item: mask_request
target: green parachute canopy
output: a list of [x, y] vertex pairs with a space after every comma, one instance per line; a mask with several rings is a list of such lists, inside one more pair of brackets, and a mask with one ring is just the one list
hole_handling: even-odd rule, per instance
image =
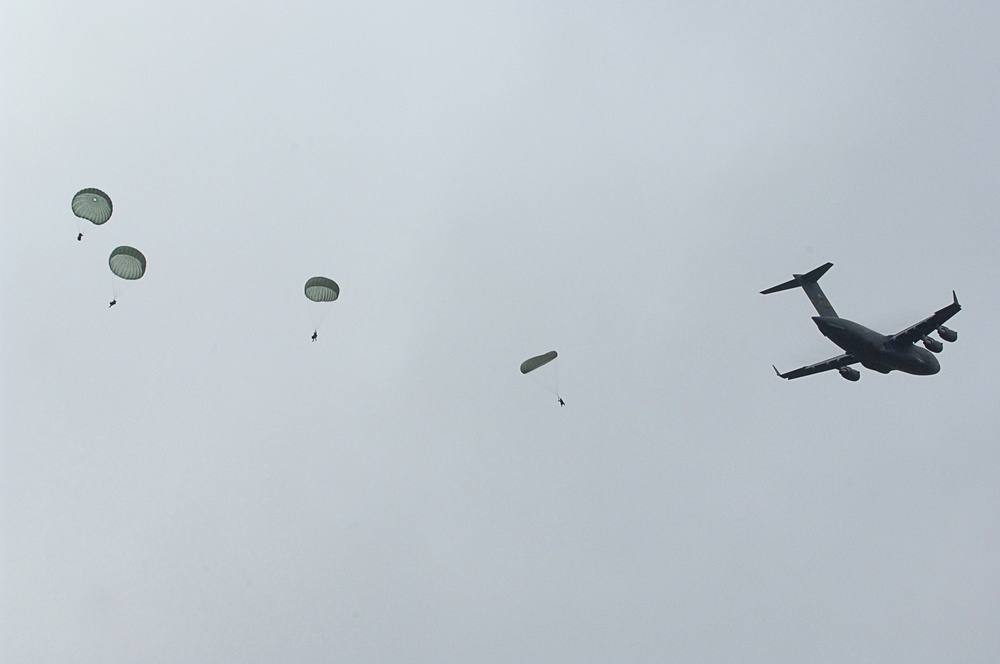
[[72, 211], [76, 216], [89, 221], [96, 225], [101, 225], [107, 222], [112, 215], [112, 202], [109, 196], [99, 189], [93, 188], [85, 188], [74, 195], [71, 203]]
[[316, 302], [331, 302], [337, 299], [339, 296], [340, 289], [336, 282], [326, 277], [317, 276], [307, 280], [304, 287], [305, 296], [310, 300]]
[[110, 253], [109, 260], [109, 266], [113, 274], [125, 280], [136, 280], [142, 277], [146, 269], [146, 260], [143, 254], [138, 250], [129, 246], [119, 246]]
[[520, 370], [522, 374], [527, 374], [553, 361], [558, 356], [557, 352], [554, 350], [525, 360], [520, 366]]

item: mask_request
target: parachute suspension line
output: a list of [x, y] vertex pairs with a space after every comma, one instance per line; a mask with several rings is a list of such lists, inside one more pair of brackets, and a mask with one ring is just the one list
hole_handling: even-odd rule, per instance
[[559, 354], [555, 351], [551, 351], [529, 358], [523, 362], [520, 367], [521, 373], [527, 375], [535, 382], [551, 393], [559, 397], [558, 386], [558, 363], [554, 362]]
[[112, 274], [110, 278], [112, 283], [113, 298], [116, 299], [129, 289], [133, 285], [134, 281], [124, 281], [124, 283]]
[[307, 300], [305, 304], [309, 318], [313, 328], [313, 331], [318, 333], [318, 330], [322, 325], [330, 311], [329, 307], [319, 303], [312, 302]]
[[118, 278], [112, 274], [111, 277], [113, 297], [116, 301], [120, 297], [135, 284], [135, 280], [123, 280]]
[[559, 397], [558, 383], [558, 379], [555, 375], [554, 371], [548, 370], [546, 373], [530, 374], [530, 376], [534, 382], [555, 396]]

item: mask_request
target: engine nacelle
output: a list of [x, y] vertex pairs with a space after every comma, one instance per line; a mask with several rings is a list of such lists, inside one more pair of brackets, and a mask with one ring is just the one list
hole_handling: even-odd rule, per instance
[[859, 380], [861, 376], [860, 372], [852, 367], [845, 366], [838, 369], [841, 376], [850, 381], [855, 382]]
[[957, 332], [946, 327], [942, 325], [937, 328], [937, 332], [940, 337], [944, 340], [948, 342], [955, 342], [958, 336]]
[[939, 341], [928, 336], [922, 338], [922, 342], [925, 348], [934, 353], [938, 353], [942, 352], [943, 348], [943, 344]]

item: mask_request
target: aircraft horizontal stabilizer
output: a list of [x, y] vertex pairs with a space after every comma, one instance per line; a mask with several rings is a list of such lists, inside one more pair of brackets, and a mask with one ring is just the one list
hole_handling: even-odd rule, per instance
[[769, 294], [798, 287], [803, 289], [821, 317], [836, 317], [838, 316], [819, 286], [818, 281], [833, 265], [829, 262], [805, 274], [794, 274], [793, 279], [762, 291], [761, 294]]
[[803, 275], [793, 275], [794, 279], [761, 291], [761, 294], [769, 294], [804, 286], [804, 284], [817, 282], [833, 265], [831, 261]]

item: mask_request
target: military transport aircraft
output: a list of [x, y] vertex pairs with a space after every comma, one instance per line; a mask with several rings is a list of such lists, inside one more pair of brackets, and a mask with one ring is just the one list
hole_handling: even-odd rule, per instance
[[[962, 309], [953, 290], [953, 302], [927, 318], [893, 335], [883, 335], [852, 321], [839, 317], [819, 286], [818, 279], [834, 265], [829, 262], [805, 274], [795, 274], [791, 280], [765, 290], [760, 294], [767, 294], [799, 287], [804, 290], [819, 314], [812, 318], [822, 334], [846, 352], [830, 359], [783, 373], [774, 368], [780, 378], [791, 379], [835, 369], [847, 380], [858, 381], [861, 373], [848, 365], [859, 363], [865, 367], [884, 374], [897, 370], [916, 375], [931, 375], [939, 372], [940, 365], [933, 353], [941, 352], [944, 344], [928, 335], [935, 331], [944, 341], [953, 342], [957, 340], [957, 332], [942, 325]], [[926, 349], [913, 345], [920, 340]]]

